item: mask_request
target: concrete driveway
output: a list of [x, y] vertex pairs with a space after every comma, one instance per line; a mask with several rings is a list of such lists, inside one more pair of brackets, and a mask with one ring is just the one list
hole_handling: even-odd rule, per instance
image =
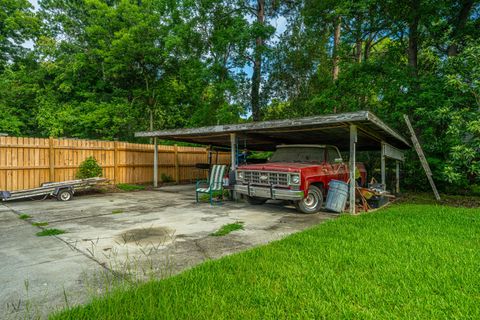
[[[330, 213], [303, 215], [296, 212], [294, 208], [277, 203], [269, 203], [259, 206], [251, 206], [242, 202], [225, 202], [220, 205], [211, 206], [207, 203], [195, 204], [194, 188], [190, 185], [164, 187], [154, 191], [76, 196], [71, 202], [61, 202], [53, 200], [13, 202], [0, 206], [0, 252], [1, 256], [0, 275], [0, 314], [23, 317], [26, 311], [29, 315], [44, 315], [56, 308], [85, 302], [94, 294], [100, 293], [119, 279], [132, 282], [172, 275], [206, 260], [217, 258], [278, 239], [337, 216]], [[210, 236], [223, 225], [243, 221], [244, 230], [239, 230], [222, 237]], [[55, 228], [67, 232], [58, 236], [40, 237], [34, 235], [43, 228]], [[48, 226], [40, 227], [32, 226], [33, 222], [48, 222]], [[28, 220], [19, 220], [19, 214], [27, 214], [32, 217]]]

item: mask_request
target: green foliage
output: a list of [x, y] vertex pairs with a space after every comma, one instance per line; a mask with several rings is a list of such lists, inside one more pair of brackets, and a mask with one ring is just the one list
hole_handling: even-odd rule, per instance
[[252, 154], [248, 155], [248, 159], [260, 159], [264, 160], [268, 159], [272, 156], [273, 152], [252, 152]]
[[89, 304], [54, 314], [51, 319], [157, 318], [159, 314], [167, 319], [215, 318], [222, 319], [281, 319], [285, 318], [304, 319], [398, 319], [479, 318], [478, 301], [480, 274], [478, 270], [480, 221], [477, 210], [434, 205], [404, 205], [393, 206], [375, 213], [358, 216], [343, 215], [336, 219], [264, 246], [205, 263], [168, 279], [153, 281], [127, 289], [119, 288], [107, 296], [94, 298]]
[[[447, 182], [466, 187], [480, 183], [480, 71], [480, 67], [478, 63], [480, 56], [480, 42], [478, 42], [466, 48], [465, 51], [456, 57], [449, 60], [445, 66], [446, 80], [445, 87], [451, 92], [459, 91], [466, 97], [473, 97], [474, 100], [465, 100], [460, 97], [453, 97], [448, 100], [453, 100], [440, 111], [441, 120], [445, 121], [447, 125], [446, 134], [449, 149], [447, 149], [449, 156], [443, 168], [444, 178]], [[461, 108], [458, 108], [460, 103]]]
[[145, 190], [145, 186], [140, 185], [126, 184], [117, 184], [116, 187], [121, 190], [129, 192], [130, 191], [136, 191]]
[[22, 47], [22, 43], [33, 38], [39, 26], [39, 22], [32, 10], [32, 6], [28, 0], [2, 0], [0, 4], [0, 71], [10, 62], [14, 61], [22, 57], [26, 52], [25, 48]]
[[114, 209], [116, 210], [112, 210], [112, 214], [119, 214], [124, 212], [124, 210], [120, 209]]
[[26, 220], [31, 218], [31, 216], [27, 214], [20, 214], [19, 217], [19, 219]]
[[237, 221], [237, 222], [224, 225], [218, 230], [210, 235], [211, 236], [224, 236], [234, 231], [239, 230], [243, 230], [244, 228], [244, 223], [239, 221]]
[[60, 229], [56, 229], [55, 228], [51, 229], [45, 229], [35, 234], [40, 237], [43, 236], [52, 236], [57, 235], [64, 234], [67, 232], [65, 231]]
[[84, 179], [97, 177], [101, 177], [102, 175], [102, 169], [95, 158], [91, 156], [87, 158], [81, 163], [76, 175], [77, 179]]
[[164, 173], [162, 173], [161, 176], [161, 181], [166, 183], [174, 181], [173, 180], [173, 178], [171, 176]]

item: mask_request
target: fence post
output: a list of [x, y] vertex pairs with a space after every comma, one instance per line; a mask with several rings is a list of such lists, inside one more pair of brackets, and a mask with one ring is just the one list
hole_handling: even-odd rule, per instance
[[55, 180], [55, 162], [54, 145], [54, 141], [53, 137], [49, 137], [49, 180], [50, 182], [54, 182]]
[[178, 147], [176, 143], [174, 146], [174, 153], [175, 171], [175, 175], [176, 183], [179, 184], [180, 178], [179, 162], [178, 151]]
[[208, 179], [212, 164], [211, 161], [211, 147], [210, 145], [206, 147], [206, 163], [208, 163], [209, 167], [209, 168], [205, 175], [205, 171], [203, 171], [204, 173], [203, 179]]
[[156, 189], [158, 186], [158, 146], [157, 139], [155, 136], [153, 139], [154, 147], [154, 151], [153, 149], [154, 154], [154, 158], [153, 177], [153, 185]]
[[115, 186], [119, 181], [118, 170], [118, 141], [114, 141], [114, 182]]

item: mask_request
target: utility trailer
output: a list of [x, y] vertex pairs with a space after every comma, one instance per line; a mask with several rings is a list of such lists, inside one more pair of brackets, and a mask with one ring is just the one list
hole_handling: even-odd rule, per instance
[[107, 181], [108, 179], [96, 177], [98, 178], [93, 178], [77, 180], [73, 180], [60, 182], [50, 182], [44, 183], [38, 188], [29, 189], [13, 191], [0, 191], [0, 197], [2, 201], [7, 201], [31, 198], [40, 197], [44, 197], [45, 200], [48, 197], [54, 197], [60, 201], [70, 201], [75, 192], [88, 189], [103, 182]]

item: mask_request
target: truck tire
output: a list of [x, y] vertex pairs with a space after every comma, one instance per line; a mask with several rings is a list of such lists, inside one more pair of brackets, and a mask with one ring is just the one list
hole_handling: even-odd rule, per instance
[[70, 190], [66, 189], [62, 189], [64, 190], [60, 190], [57, 195], [57, 200], [60, 201], [68, 201], [72, 199], [73, 195], [73, 194]]
[[249, 204], [254, 205], [260, 205], [264, 204], [267, 200], [266, 198], [262, 198], [258, 197], [247, 196], [246, 199]]
[[323, 204], [323, 190], [317, 186], [311, 185], [308, 191], [308, 195], [303, 199], [294, 203], [297, 210], [303, 213], [309, 214], [318, 212], [322, 208]]

